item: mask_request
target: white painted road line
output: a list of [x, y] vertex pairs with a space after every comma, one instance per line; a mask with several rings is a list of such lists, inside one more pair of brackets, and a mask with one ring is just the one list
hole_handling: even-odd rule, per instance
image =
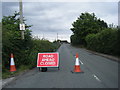
[[97, 76], [93, 74], [93, 78], [94, 76], [96, 80], [100, 82], [102, 81], [97, 77]]
[[83, 65], [83, 62], [80, 60], [79, 60], [82, 65]]

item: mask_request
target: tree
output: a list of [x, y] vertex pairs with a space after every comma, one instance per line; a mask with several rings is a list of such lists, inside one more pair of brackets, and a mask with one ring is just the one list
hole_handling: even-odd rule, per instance
[[21, 33], [19, 29], [19, 23], [20, 21], [18, 15], [19, 17], [19, 13], [15, 12], [14, 15], [10, 16], [4, 16], [2, 19], [2, 43], [3, 41], [2, 46], [3, 44], [2, 49], [2, 62], [3, 70], [6, 70], [3, 68], [9, 68], [9, 63], [10, 63], [8, 59], [10, 58], [10, 53], [14, 53], [16, 58], [16, 66], [18, 66], [18, 67], [22, 64], [26, 64], [27, 62], [25, 61], [27, 61], [25, 57], [28, 54], [26, 54], [32, 46], [31, 37], [32, 39], [31, 35], [31, 31], [29, 29], [30, 26], [26, 25], [25, 35], [25, 39], [23, 41], [21, 38]]
[[77, 40], [76, 43], [77, 44], [81, 44], [86, 45], [85, 37], [89, 34], [95, 33], [93, 34], [100, 32], [103, 28], [107, 28], [108, 26], [106, 25], [108, 24], [103, 21], [104, 20], [97, 19], [97, 18], [93, 12], [92, 14], [85, 12], [85, 13], [81, 13], [81, 14], [75, 22], [73, 22], [72, 26], [74, 27], [72, 28], [71, 29], [71, 30], [73, 33], [72, 37], [71, 35], [71, 40], [73, 40], [72, 38], [73, 36], [74, 40]]

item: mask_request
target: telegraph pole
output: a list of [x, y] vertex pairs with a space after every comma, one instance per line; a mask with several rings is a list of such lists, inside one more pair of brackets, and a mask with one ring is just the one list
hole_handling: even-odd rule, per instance
[[[20, 26], [21, 30], [20, 28], [21, 32], [21, 38], [24, 39], [24, 30], [25, 26], [23, 20], [23, 9], [22, 4], [22, 0], [19, 0], [19, 4], [20, 14]], [[23, 27], [24, 27], [24, 28], [23, 29]]]
[[118, 3], [118, 13], [119, 11], [118, 16], [118, 27], [120, 30], [120, 0]]
[[58, 32], [57, 34], [57, 42], [58, 40]]
[[43, 35], [43, 41], [44, 39], [44, 33]]

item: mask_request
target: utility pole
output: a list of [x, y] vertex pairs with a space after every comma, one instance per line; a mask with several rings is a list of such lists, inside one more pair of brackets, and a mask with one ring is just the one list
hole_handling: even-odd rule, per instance
[[22, 4], [22, 0], [19, 0], [19, 4], [20, 14], [20, 26], [21, 34], [21, 38], [24, 39], [24, 35], [25, 25], [23, 21], [23, 9]]
[[44, 40], [44, 33], [43, 36], [42, 40]]
[[118, 13], [119, 11], [118, 16], [118, 27], [120, 30], [120, 0], [118, 3]]
[[58, 32], [57, 34], [57, 42], [58, 40]]

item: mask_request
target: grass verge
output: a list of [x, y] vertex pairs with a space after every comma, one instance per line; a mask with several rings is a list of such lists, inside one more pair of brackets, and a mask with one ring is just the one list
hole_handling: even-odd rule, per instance
[[22, 72], [27, 71], [25, 70], [29, 70], [29, 66], [21, 65], [23, 66], [21, 66], [17, 69], [18, 70], [14, 72], [10, 72], [10, 70], [6, 70], [6, 71], [2, 73], [2, 79], [4, 79], [12, 77], [17, 75], [21, 73]]

